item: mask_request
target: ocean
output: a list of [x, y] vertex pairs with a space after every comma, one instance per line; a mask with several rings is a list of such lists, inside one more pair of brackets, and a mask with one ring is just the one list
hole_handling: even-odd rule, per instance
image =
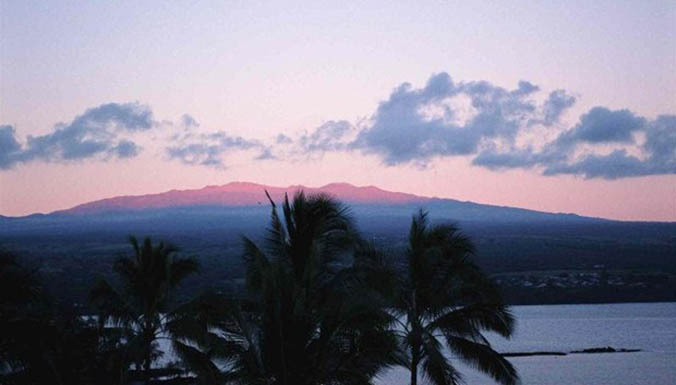
[[[609, 346], [616, 348], [641, 349], [641, 352], [626, 353], [571, 354], [564, 356], [547, 356], [513, 357], [508, 359], [518, 369], [523, 385], [676, 385], [676, 303], [625, 303], [619, 304], [555, 305], [515, 306], [511, 308], [517, 319], [517, 329], [512, 339], [507, 340], [495, 335], [486, 336], [498, 352], [566, 351]], [[457, 357], [447, 353], [456, 368], [462, 372], [467, 385], [485, 385], [496, 384], [490, 378], [461, 363]], [[378, 385], [404, 385], [409, 383], [409, 373], [401, 368], [384, 371], [377, 380]]]

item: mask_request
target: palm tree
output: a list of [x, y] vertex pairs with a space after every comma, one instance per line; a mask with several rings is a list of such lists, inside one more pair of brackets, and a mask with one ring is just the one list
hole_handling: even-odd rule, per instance
[[416, 385], [418, 380], [418, 371], [436, 385], [458, 384], [461, 375], [443, 353], [444, 345], [455, 355], [465, 362], [488, 374], [502, 384], [515, 384], [518, 380], [517, 372], [509, 362], [493, 349], [481, 333], [485, 331], [495, 332], [508, 339], [513, 331], [514, 319], [503, 302], [496, 287], [469, 259], [474, 250], [472, 242], [455, 227], [448, 225], [429, 226], [427, 214], [421, 210], [412, 220], [410, 229], [406, 259], [407, 268], [400, 278], [393, 307], [401, 322], [401, 344], [407, 355], [406, 367], [411, 372], [410, 383]]
[[[194, 305], [193, 314], [201, 314], [189, 321], [202, 324], [203, 333], [185, 337], [196, 344], [178, 346], [185, 361], [192, 362], [191, 371], [207, 370], [204, 378], [217, 379], [216, 367], [205, 362], [219, 357], [227, 369], [218, 380], [239, 384], [308, 385], [327, 384], [369, 384], [379, 370], [396, 362], [397, 341], [390, 329], [393, 319], [383, 306], [383, 296], [371, 288], [377, 259], [363, 246], [347, 209], [328, 195], [306, 195], [300, 192], [294, 196], [292, 204], [286, 196], [282, 206], [283, 218], [278, 213], [276, 204], [268, 197], [272, 205], [271, 221], [263, 247], [244, 237], [244, 256], [247, 263], [247, 297], [239, 300], [224, 299], [217, 305], [208, 300]], [[200, 328], [183, 326], [183, 330], [196, 331]]]
[[195, 382], [201, 384], [211, 384], [228, 383], [253, 385], [270, 384], [271, 375], [267, 372], [262, 359], [261, 351], [260, 318], [255, 309], [249, 308], [251, 301], [234, 299], [212, 292], [207, 292], [181, 307], [177, 313], [181, 315], [169, 321], [168, 326], [175, 338], [173, 342], [174, 350], [189, 370], [197, 375]]
[[145, 238], [142, 245], [132, 236], [129, 240], [134, 252], [133, 257], [121, 257], [115, 261], [113, 268], [121, 283], [120, 287], [113, 286], [106, 280], [101, 280], [93, 289], [90, 296], [91, 302], [100, 312], [100, 320], [101, 326], [110, 321], [125, 332], [127, 344], [136, 355], [136, 367], [143, 367], [143, 375], [146, 385], [151, 380], [151, 365], [158, 355], [156, 340], [168, 334], [166, 324], [175, 314], [171, 307], [174, 291], [185, 278], [197, 271], [198, 265], [194, 258], [178, 258], [174, 256], [178, 249], [161, 242], [154, 246], [150, 238]]

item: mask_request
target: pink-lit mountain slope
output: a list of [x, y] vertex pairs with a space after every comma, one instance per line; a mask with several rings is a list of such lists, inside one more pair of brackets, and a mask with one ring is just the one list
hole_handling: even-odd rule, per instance
[[122, 196], [99, 200], [79, 205], [60, 212], [65, 213], [91, 213], [107, 211], [136, 210], [151, 208], [159, 208], [200, 205], [245, 206], [268, 203], [265, 194], [266, 189], [275, 201], [280, 202], [286, 192], [291, 196], [300, 189], [308, 193], [327, 193], [345, 202], [351, 203], [390, 204], [400, 204], [425, 201], [432, 198], [423, 197], [404, 193], [386, 191], [373, 186], [360, 187], [345, 183], [333, 183], [317, 188], [307, 187], [298, 185], [286, 187], [277, 187], [245, 182], [234, 182], [219, 186], [208, 186], [201, 189], [189, 190], [173, 190], [163, 193], [133, 196]]

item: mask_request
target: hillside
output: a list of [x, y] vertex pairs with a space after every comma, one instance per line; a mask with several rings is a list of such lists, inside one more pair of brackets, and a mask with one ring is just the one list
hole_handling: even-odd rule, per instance
[[246, 182], [233, 182], [220, 186], [208, 186], [201, 189], [185, 190], [173, 190], [161, 193], [135, 196], [121, 196], [85, 203], [60, 212], [73, 214], [82, 213], [91, 213], [107, 211], [136, 210], [188, 206], [249, 206], [268, 203], [265, 194], [266, 190], [274, 200], [281, 201], [285, 194], [292, 195], [301, 190], [307, 193], [325, 193], [335, 196], [348, 203], [363, 203], [400, 204], [426, 201], [431, 199], [410, 194], [386, 191], [374, 186], [357, 187], [347, 183], [334, 183], [316, 188], [299, 185], [284, 187], [269, 186]]
[[261, 240], [269, 220], [270, 206], [265, 195], [266, 189], [278, 203], [286, 192], [292, 194], [301, 189], [307, 192], [326, 192], [346, 202], [365, 237], [384, 249], [396, 265], [404, 247], [411, 216], [418, 209], [428, 209], [432, 222], [455, 222], [477, 245], [476, 262], [499, 280], [513, 303], [582, 302], [676, 299], [676, 223], [624, 222], [498, 206], [390, 192], [372, 186], [358, 187], [343, 183], [311, 188], [301, 186], [277, 187], [245, 183], [231, 183], [226, 185], [140, 196], [122, 196], [83, 204], [68, 210], [47, 214], [0, 218], [0, 247], [13, 251], [40, 267], [55, 291], [63, 291], [66, 298], [83, 301], [90, 283], [100, 274], [108, 273], [115, 257], [128, 251], [127, 236], [149, 236], [178, 245], [184, 253], [198, 256], [203, 266], [201, 278], [190, 283], [193, 291], [205, 286], [232, 287], [242, 277], [241, 236]]

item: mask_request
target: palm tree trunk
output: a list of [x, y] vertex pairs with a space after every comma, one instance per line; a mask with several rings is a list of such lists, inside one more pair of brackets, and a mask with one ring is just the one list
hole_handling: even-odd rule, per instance
[[143, 366], [144, 376], [144, 381], [146, 385], [149, 385], [151, 381], [151, 374], [152, 352], [153, 335], [152, 331], [149, 331], [150, 327], [146, 325], [146, 331], [144, 331], [144, 342], [145, 354]]
[[418, 367], [420, 360], [420, 347], [418, 343], [414, 342], [411, 348], [411, 361], [410, 368], [411, 378], [410, 385], [417, 385], [417, 379]]
[[151, 380], [151, 373], [150, 371], [151, 369], [150, 365], [151, 361], [150, 354], [147, 354], [146, 361], [145, 359], [144, 366], [144, 380], [146, 385], [149, 385]]
[[410, 370], [411, 376], [410, 385], [417, 385], [417, 374], [418, 364], [417, 357], [416, 359], [412, 359], [411, 364]]
[[410, 385], [417, 385], [417, 376], [418, 366], [420, 359], [420, 345], [419, 341], [420, 337], [420, 333], [418, 327], [417, 317], [417, 302], [416, 289], [413, 289], [411, 293], [411, 308], [416, 314], [408, 313], [408, 322], [411, 326], [412, 339], [411, 354], [411, 365], [410, 369], [411, 375], [411, 381]]

